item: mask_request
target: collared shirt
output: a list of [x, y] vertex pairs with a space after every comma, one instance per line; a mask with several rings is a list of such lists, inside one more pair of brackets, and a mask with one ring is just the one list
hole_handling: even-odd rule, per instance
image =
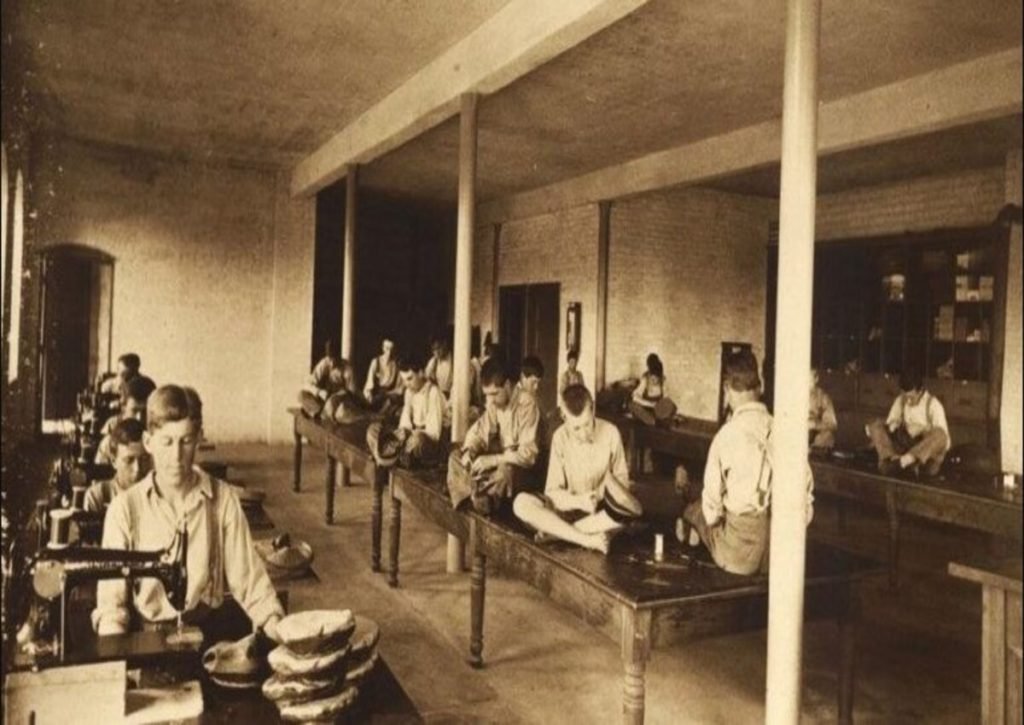
[[815, 386], [810, 390], [809, 407], [809, 426], [810, 430], [835, 431], [839, 427], [833, 403], [829, 395], [819, 386]]
[[[226, 588], [258, 628], [273, 615], [283, 616], [283, 610], [267, 573], [254, 548], [249, 527], [236, 494], [224, 483], [214, 479], [196, 466], [197, 483], [186, 496], [184, 517], [188, 534], [186, 612], [202, 604], [215, 608], [222, 604]], [[112, 500], [105, 517], [102, 544], [104, 548], [156, 551], [167, 548], [174, 540], [179, 522], [170, 504], [157, 487], [151, 471], [144, 479]], [[98, 583], [96, 608], [93, 613], [93, 624], [99, 634], [125, 632], [129, 625], [127, 582], [120, 580], [106, 580]], [[162, 583], [152, 577], [136, 580], [134, 604], [139, 615], [147, 621], [162, 621], [176, 618], [177, 612], [168, 599]]]
[[552, 491], [565, 490], [574, 495], [588, 495], [596, 492], [603, 495], [602, 487], [604, 478], [609, 472], [625, 485], [629, 485], [629, 473], [621, 436], [616, 426], [600, 418], [594, 420], [594, 434], [591, 442], [583, 442], [575, 438], [565, 425], [560, 426], [552, 438], [549, 464], [544, 493], [550, 497]]
[[496, 437], [500, 442], [503, 458], [506, 462], [527, 469], [535, 464], [538, 453], [537, 431], [540, 420], [540, 412], [534, 395], [517, 386], [510, 394], [508, 404], [502, 409], [489, 406], [467, 432], [463, 448], [476, 454], [487, 452], [492, 437]]
[[323, 357], [314, 367], [309, 378], [308, 384], [318, 390], [325, 390], [329, 396], [345, 390], [344, 370], [329, 357]]
[[572, 385], [584, 385], [584, 378], [582, 372], [577, 369], [576, 371], [566, 369], [563, 373], [559, 389], [559, 393], [563, 393], [565, 389]]
[[101, 512], [105, 511], [113, 499], [117, 497], [122, 490], [115, 479], [103, 481], [97, 482], [90, 486], [85, 495], [84, 510], [90, 512]]
[[441, 391], [446, 397], [450, 395], [453, 383], [453, 363], [451, 355], [445, 358], [439, 358], [435, 355], [429, 361], [424, 372], [427, 378], [437, 384]]
[[[761, 401], [751, 401], [738, 406], [731, 417], [716, 434], [709, 449], [705, 470], [702, 506], [707, 523], [714, 526], [724, 514], [738, 515], [761, 514], [769, 508], [771, 491], [773, 463], [769, 435], [774, 421]], [[813, 480], [808, 466], [807, 522], [812, 518], [812, 494]]]
[[386, 393], [391, 392], [402, 392], [401, 378], [398, 374], [397, 363], [393, 356], [385, 363], [381, 362], [381, 357], [377, 356], [371, 361], [363, 393], [368, 397], [373, 393], [375, 389]]
[[400, 419], [399, 427], [408, 430], [421, 430], [434, 441], [440, 441], [443, 427], [445, 402], [437, 385], [427, 379], [418, 391], [414, 392], [406, 388], [404, 396], [404, 404]]
[[928, 391], [924, 391], [916, 405], [908, 405], [904, 395], [900, 394], [894, 401], [887, 418], [887, 425], [892, 431], [901, 426], [905, 428], [910, 436], [915, 438], [935, 428], [942, 429], [946, 434], [946, 452], [951, 446], [951, 440], [943, 404], [937, 398]]

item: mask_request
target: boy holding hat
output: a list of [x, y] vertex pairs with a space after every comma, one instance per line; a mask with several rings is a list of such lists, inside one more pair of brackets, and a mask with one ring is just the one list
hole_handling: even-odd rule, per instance
[[540, 537], [549, 536], [604, 553], [608, 552], [611, 535], [642, 514], [640, 503], [632, 494], [625, 454], [618, 427], [595, 417], [593, 398], [583, 385], [571, 385], [562, 393], [565, 421], [553, 435], [544, 494], [519, 493], [514, 500], [513, 509], [516, 516], [537, 531]]

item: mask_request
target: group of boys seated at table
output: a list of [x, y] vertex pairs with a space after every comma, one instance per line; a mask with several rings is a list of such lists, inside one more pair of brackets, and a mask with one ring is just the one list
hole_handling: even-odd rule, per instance
[[[615, 425], [596, 416], [594, 399], [577, 368], [578, 352], [571, 350], [558, 387], [561, 424], [549, 439], [541, 430], [545, 419], [536, 396], [544, 366], [533, 356], [522, 361], [520, 380], [511, 381], [505, 363], [492, 347], [471, 363], [472, 424], [460, 445], [449, 452], [448, 490], [454, 507], [468, 503], [483, 515], [509, 509], [542, 539], [553, 538], [607, 553], [611, 536], [642, 516], [642, 507], [633, 493], [621, 434]], [[700, 500], [688, 502], [677, 521], [676, 535], [685, 546], [705, 546], [718, 566], [738, 574], [762, 573], [766, 566], [772, 474], [771, 414], [760, 399], [762, 387], [757, 360], [750, 351], [741, 351], [726, 360], [723, 389], [730, 416], [711, 442]], [[428, 363], [412, 354], [395, 359], [393, 340], [384, 339], [380, 356], [373, 359], [362, 394], [357, 389], [350, 364], [330, 352], [318, 362], [301, 397], [306, 412], [343, 423], [354, 419], [350, 411], [398, 414], [397, 424], [371, 424], [372, 450], [381, 435], [392, 435], [400, 451], [395, 459], [408, 466], [441, 464], [449, 419], [453, 364], [449, 345], [436, 339]], [[906, 371], [900, 378], [900, 390], [886, 419], [874, 421], [865, 427], [883, 473], [904, 469], [936, 474], [951, 443], [942, 403], [925, 389], [921, 375]], [[646, 371], [632, 394], [629, 409], [636, 420], [653, 426], [676, 410], [666, 397], [664, 365], [655, 353], [646, 360]], [[808, 429], [812, 454], [833, 449], [838, 422], [832, 400], [819, 386], [817, 372], [812, 369]], [[812, 518], [813, 480], [808, 466], [808, 524]]]

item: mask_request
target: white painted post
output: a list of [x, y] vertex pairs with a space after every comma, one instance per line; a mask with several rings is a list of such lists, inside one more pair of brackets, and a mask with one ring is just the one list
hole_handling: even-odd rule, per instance
[[355, 333], [353, 322], [355, 315], [356, 265], [356, 186], [359, 182], [359, 165], [349, 163], [348, 172], [345, 178], [345, 268], [342, 273], [341, 302], [341, 346], [339, 352], [342, 357], [352, 363], [352, 338]]
[[817, 117], [817, 73], [820, 26], [820, 0], [789, 0], [787, 5], [785, 71], [782, 133], [777, 328], [788, 333], [779, 337], [775, 353], [774, 464], [770, 555], [766, 714], [766, 723], [794, 724], [799, 721], [801, 698], [801, 661], [806, 545], [806, 478], [808, 447], [807, 427], [810, 375], [810, 338], [812, 311], [816, 189]]
[[[473, 244], [475, 209], [475, 191], [477, 156], [477, 116], [478, 96], [472, 92], [460, 96], [460, 136], [455, 297], [454, 320], [455, 324], [453, 358], [452, 417], [451, 435], [453, 443], [462, 443], [468, 428], [468, 414], [471, 388], [470, 371], [470, 339], [471, 325], [470, 312], [473, 262]], [[464, 545], [458, 538], [448, 535], [447, 572], [453, 573], [462, 571], [464, 564]]]

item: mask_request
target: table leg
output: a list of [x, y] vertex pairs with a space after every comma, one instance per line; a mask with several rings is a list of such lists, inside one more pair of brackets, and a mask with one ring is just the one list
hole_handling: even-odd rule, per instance
[[840, 661], [838, 701], [838, 720], [841, 725], [850, 725], [853, 721], [853, 712], [856, 672], [856, 639], [860, 613], [858, 601], [855, 594], [847, 592], [848, 601], [846, 607], [841, 608], [841, 613], [838, 619], [840, 648]]
[[296, 429], [294, 433], [293, 473], [293, 490], [299, 493], [301, 486], [301, 471], [303, 447], [302, 437]]
[[383, 494], [387, 481], [387, 470], [374, 465], [372, 477], [372, 494], [373, 492], [371, 523], [371, 571], [376, 572], [381, 572], [382, 507]]
[[401, 520], [401, 501], [398, 497], [395, 483], [392, 476], [390, 483], [390, 517], [389, 526], [390, 540], [389, 563], [389, 586], [398, 587], [399, 557]]
[[477, 541], [476, 520], [470, 520], [470, 534], [472, 563], [470, 580], [471, 584], [471, 623], [469, 664], [475, 668], [483, 668], [483, 631], [486, 589], [486, 558], [481, 552]]
[[897, 501], [897, 494], [894, 486], [889, 486], [886, 491], [886, 506], [889, 523], [889, 581], [890, 587], [895, 589], [898, 585], [899, 551], [899, 540], [900, 522]]
[[325, 520], [327, 525], [332, 525], [334, 522], [334, 507], [337, 461], [328, 455], [326, 461], [325, 492], [326, 499], [325, 506]]
[[629, 725], [639, 725], [643, 723], [645, 712], [645, 680], [646, 664], [649, 657], [651, 642], [651, 610], [637, 610], [624, 605], [622, 609], [622, 657], [625, 671], [623, 693], [623, 722]]
[[993, 723], [1001, 724], [1005, 722], [1006, 708], [1006, 666], [1007, 662], [1006, 631], [1006, 593], [1000, 588], [993, 586], [983, 586], [982, 593], [983, 612], [982, 617], [982, 686], [981, 721], [986, 724]]

